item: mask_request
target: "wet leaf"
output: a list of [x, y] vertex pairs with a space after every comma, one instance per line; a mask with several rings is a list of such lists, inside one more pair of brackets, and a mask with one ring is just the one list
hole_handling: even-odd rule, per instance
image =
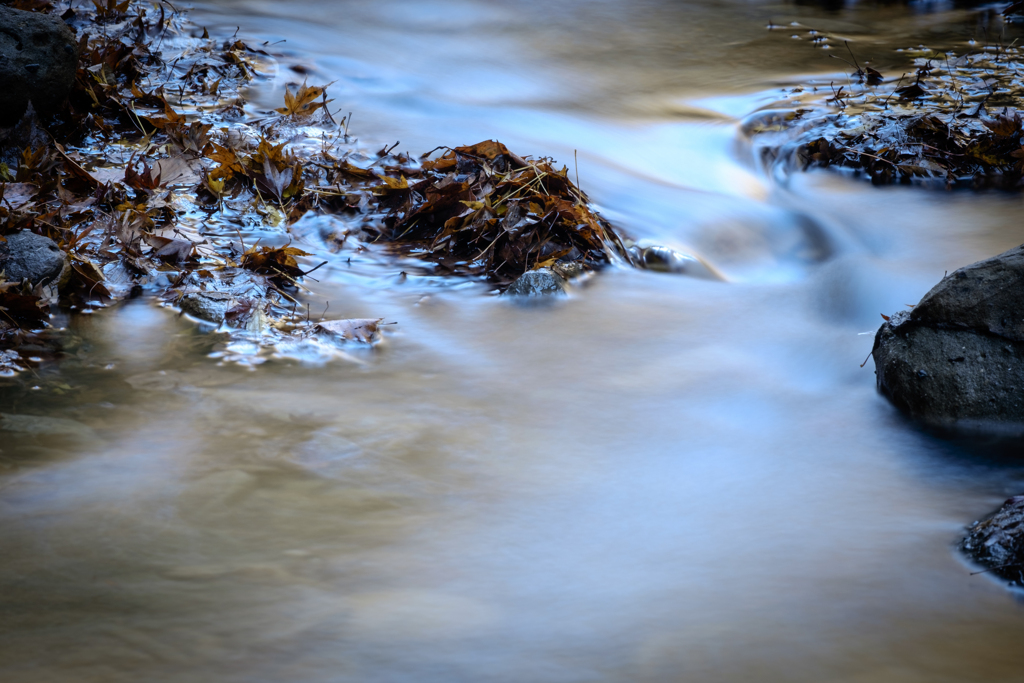
[[163, 99], [164, 109], [164, 117], [155, 116], [145, 117], [147, 121], [158, 129], [163, 130], [171, 126], [184, 126], [186, 123], [186, 117], [177, 113], [165, 99]]
[[159, 258], [170, 263], [179, 263], [188, 260], [192, 252], [194, 246], [191, 241], [149, 234], [144, 235], [145, 242], [154, 248], [152, 256]]
[[334, 169], [344, 175], [357, 180], [368, 181], [375, 181], [382, 180], [372, 170], [361, 168], [353, 165], [346, 160], [341, 160], [335, 164]]
[[137, 171], [134, 163], [129, 163], [124, 170], [124, 177], [126, 184], [134, 188], [142, 190], [152, 190], [161, 187], [161, 179], [159, 171], [155, 169], [150, 169], [143, 161], [141, 171]]
[[0, 282], [0, 327], [5, 325], [25, 329], [35, 329], [41, 327], [48, 318], [48, 305], [43, 302], [40, 296], [24, 292], [17, 283], [5, 282]]
[[229, 180], [236, 174], [243, 174], [245, 170], [236, 150], [218, 144], [214, 142], [212, 145], [213, 151], [206, 154], [207, 158], [219, 164], [217, 167], [210, 172], [210, 177], [218, 179]]
[[378, 319], [354, 319], [323, 321], [319, 322], [315, 327], [317, 331], [325, 333], [337, 338], [352, 341], [356, 341], [369, 344], [378, 341], [381, 337], [379, 328], [384, 319], [379, 317]]
[[1004, 114], [998, 116], [992, 120], [982, 120], [983, 125], [990, 130], [996, 135], [1002, 137], [1008, 137], [1013, 136], [1021, 132], [1022, 119], [1019, 113], [1016, 113], [1011, 117]]
[[285, 106], [275, 110], [282, 114], [295, 117], [302, 117], [311, 115], [330, 101], [322, 102], [315, 101], [324, 95], [325, 89], [318, 87], [308, 87], [304, 82], [294, 93], [290, 90], [285, 91]]
[[913, 99], [925, 96], [929, 94], [918, 82], [905, 87], [900, 88], [895, 91], [901, 99]]
[[286, 245], [282, 247], [262, 247], [257, 245], [247, 250], [243, 255], [240, 262], [241, 267], [252, 272], [268, 275], [281, 285], [286, 284], [304, 275], [295, 258], [297, 256], [309, 256], [312, 255], [300, 249]]

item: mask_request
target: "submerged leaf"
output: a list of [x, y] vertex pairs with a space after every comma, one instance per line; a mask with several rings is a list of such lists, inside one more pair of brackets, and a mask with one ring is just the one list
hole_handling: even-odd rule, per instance
[[323, 332], [342, 339], [367, 343], [373, 343], [380, 339], [379, 327], [384, 318], [376, 319], [354, 319], [323, 321], [319, 322], [314, 328], [318, 331]]

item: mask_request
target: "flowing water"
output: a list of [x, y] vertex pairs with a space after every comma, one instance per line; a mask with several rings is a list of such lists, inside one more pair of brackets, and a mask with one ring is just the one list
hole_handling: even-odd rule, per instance
[[982, 444], [951, 443], [917, 430], [878, 395], [868, 354], [879, 317], [916, 301], [948, 270], [1024, 242], [1020, 197], [880, 189], [820, 172], [769, 180], [756, 166], [737, 121], [780, 98], [780, 87], [808, 78], [843, 79], [844, 66], [813, 45], [810, 29], [831, 31], [890, 73], [907, 69], [900, 47], [922, 43], [959, 49], [1002, 30], [996, 17], [947, 4], [857, 5], [832, 12], [812, 6], [694, 0], [569, 2], [213, 0], [199, 3], [193, 19], [222, 34], [239, 33], [283, 55], [277, 78], [250, 93], [255, 102], [276, 106], [296, 64], [324, 83], [368, 146], [395, 142], [414, 153], [496, 137], [521, 154], [549, 155], [578, 168], [580, 182], [605, 215], [634, 235], [698, 255], [723, 274], [725, 282], [624, 269], [607, 271], [552, 306], [520, 306], [488, 294], [487, 286], [402, 274], [402, 263], [329, 254], [313, 229], [296, 231], [299, 243], [329, 258], [311, 301], [335, 317], [383, 316], [397, 322], [379, 348], [321, 365], [276, 358], [255, 368], [226, 362], [222, 339], [143, 299], [70, 319], [66, 360], [0, 386], [0, 678], [7, 683], [65, 682], [576, 681], [1008, 683], [1024, 677], [1024, 607], [1003, 585], [972, 571], [953, 549], [965, 526], [1024, 488], [1024, 468]]

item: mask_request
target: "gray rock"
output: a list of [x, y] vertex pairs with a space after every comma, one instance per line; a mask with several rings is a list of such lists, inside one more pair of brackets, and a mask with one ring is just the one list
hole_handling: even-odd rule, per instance
[[960, 544], [961, 550], [974, 561], [986, 567], [994, 574], [1007, 580], [1013, 585], [1024, 586], [1024, 496], [1016, 496], [1006, 501], [1002, 507], [990, 517], [971, 526], [966, 537]]
[[42, 116], [48, 116], [57, 112], [67, 98], [75, 78], [78, 62], [78, 45], [74, 33], [58, 16], [23, 11], [0, 5], [0, 91], [4, 93], [3, 104], [0, 108], [0, 126], [9, 127], [15, 125], [22, 117], [29, 102], [33, 104], [35, 111]]
[[528, 297], [560, 295], [564, 295], [567, 283], [565, 279], [548, 268], [541, 268], [526, 273], [521, 276], [510, 285], [504, 294], [513, 296]]
[[4, 271], [7, 281], [17, 281], [28, 280], [34, 284], [38, 284], [50, 282], [59, 276], [65, 263], [65, 254], [55, 242], [43, 236], [25, 230], [6, 236], [6, 242], [0, 242], [0, 271]]
[[571, 280], [583, 276], [587, 271], [583, 263], [579, 261], [566, 261], [564, 262], [558, 262], [553, 265], [551, 269], [557, 275], [567, 280]]
[[1020, 246], [1001, 255], [961, 269], [944, 278], [909, 312], [899, 312], [882, 325], [876, 334], [873, 352], [879, 390], [908, 415], [930, 425], [1009, 432], [1024, 431], [1024, 248]]
[[213, 291], [197, 291], [185, 292], [178, 303], [182, 312], [202, 320], [218, 324], [224, 322], [227, 313], [237, 302], [236, 298], [230, 293]]
[[999, 255], [962, 268], [947, 276], [928, 293], [912, 311], [910, 318], [920, 323], [983, 331], [1015, 341], [1024, 341], [1024, 244]]

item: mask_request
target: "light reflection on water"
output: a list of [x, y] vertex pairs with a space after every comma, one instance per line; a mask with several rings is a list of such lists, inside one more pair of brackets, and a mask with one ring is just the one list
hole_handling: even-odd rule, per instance
[[[255, 14], [232, 16], [252, 36], [281, 36], [340, 84], [371, 142], [400, 136], [413, 152], [491, 137], [566, 161], [579, 148], [583, 185], [606, 214], [637, 235], [692, 250], [724, 272], [728, 284], [620, 269], [604, 274], [556, 306], [522, 307], [484, 295], [487, 287], [443, 288], [379, 260], [346, 264], [344, 251], [323, 268], [311, 306], [341, 317], [385, 316], [400, 322], [377, 352], [317, 367], [275, 360], [252, 371], [209, 359], [219, 339], [142, 300], [74, 321], [62, 374], [20, 378], [0, 393], [2, 414], [46, 416], [50, 422], [3, 418], [0, 451], [0, 670], [4, 681], [678, 681], [1007, 682], [1019, 679], [1024, 616], [1015, 598], [985, 576], [972, 577], [951, 549], [963, 526], [1022, 488], [1021, 469], [977, 458], [909, 427], [875, 392], [871, 364], [860, 370], [879, 316], [917, 300], [944, 271], [1024, 241], [1018, 199], [878, 190], [822, 175], [795, 178], [784, 188], [762, 179], [746, 160], [729, 111], [769, 103], [778, 78], [811, 70], [805, 47], [739, 48], [740, 58], [673, 75], [697, 50], [764, 29], [707, 5], [651, 2], [624, 16], [621, 3], [590, 3], [583, 31], [602, 35], [625, 16], [640, 17], [614, 42], [579, 52], [580, 36], [560, 33], [582, 5], [567, 4], [540, 22], [538, 4], [523, 3], [519, 16], [491, 3], [235, 3], [223, 6], [287, 11], [300, 19], [270, 22]], [[504, 78], [495, 53], [561, 35], [554, 52], [535, 49], [532, 98], [498, 89], [469, 99], [465, 73]], [[620, 101], [594, 106], [610, 75], [644, 73], [645, 46], [664, 43], [680, 53], [650, 62], [651, 80], [626, 79]], [[959, 14], [905, 15], [890, 7], [877, 19], [891, 35]], [[682, 98], [727, 114], [690, 119], [669, 106]], [[398, 68], [427, 44], [443, 56]], [[690, 19], [679, 27], [650, 19], [686, 9]], [[623, 105], [639, 90], [649, 91], [642, 112]], [[327, 256], [313, 229], [296, 236]], [[423, 76], [440, 63], [459, 64], [428, 82]], [[857, 13], [823, 17], [830, 22], [867, 21]], [[745, 55], [782, 55], [774, 68]], [[565, 73], [583, 85], [565, 91]], [[624, 63], [609, 68], [605, 49]]]

